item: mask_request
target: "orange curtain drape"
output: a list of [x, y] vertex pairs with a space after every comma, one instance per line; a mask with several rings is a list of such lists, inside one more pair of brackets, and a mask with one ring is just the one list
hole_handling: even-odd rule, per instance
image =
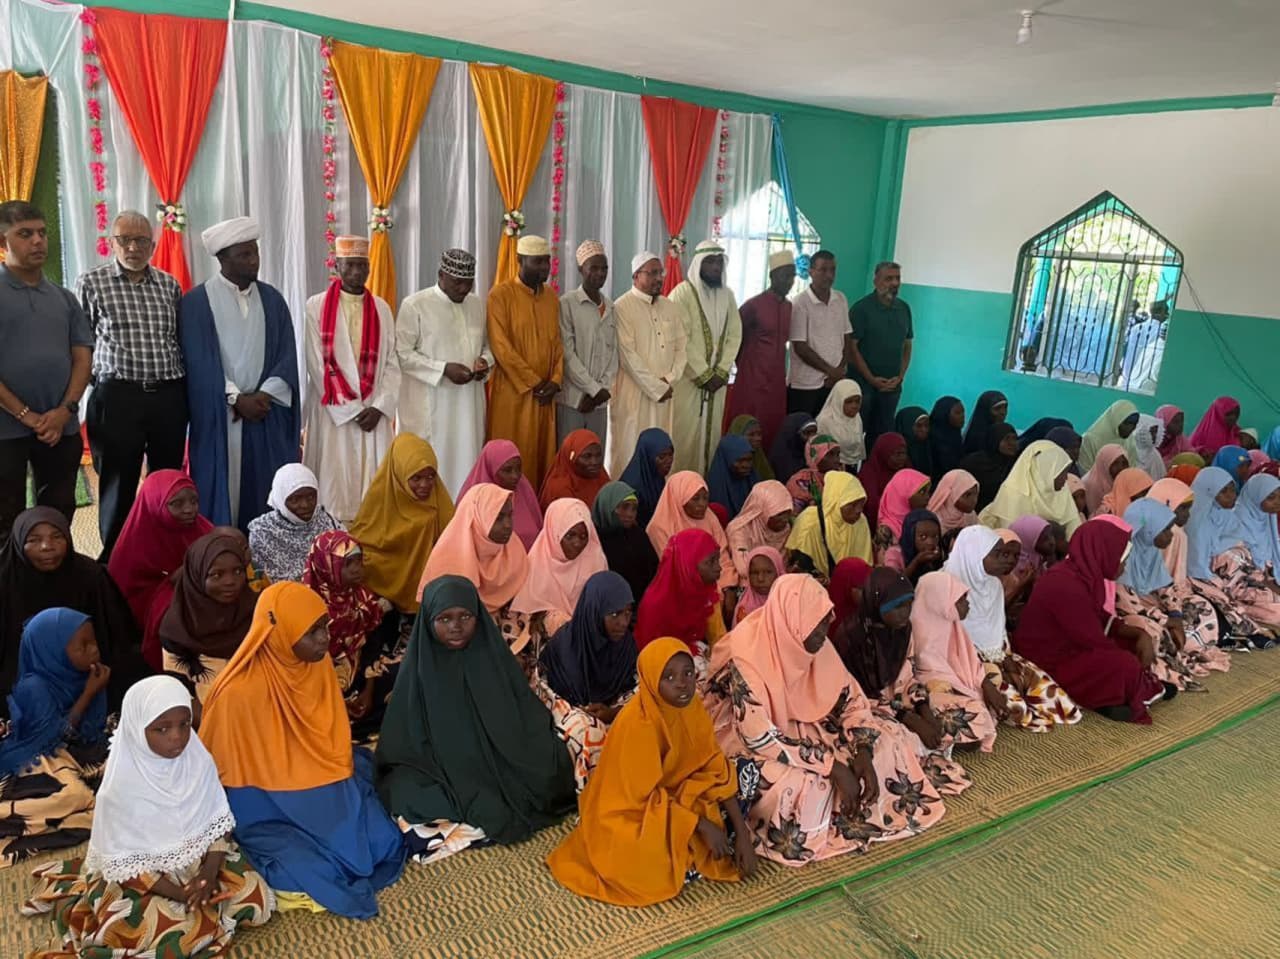
[[[519, 209], [538, 166], [551, 126], [555, 110], [555, 80], [503, 67], [471, 64], [469, 69], [496, 181], [507, 210]], [[516, 247], [517, 239], [504, 233], [500, 238], [494, 284], [500, 283], [517, 277]]]
[[[668, 98], [642, 96], [642, 111], [660, 206], [669, 234], [673, 237], [682, 233], [711, 144], [717, 120], [717, 110]], [[683, 278], [680, 258], [667, 247], [663, 293], [669, 293]]]
[[[441, 63], [439, 59], [388, 51], [335, 41], [330, 62], [354, 148], [375, 207], [389, 208], [417, 138]], [[371, 235], [369, 289], [396, 310], [396, 274], [388, 232], [380, 231]]]
[[13, 70], [0, 71], [0, 121], [3, 125], [0, 131], [0, 202], [15, 200], [29, 200], [32, 195], [42, 140], [49, 78], [43, 76], [23, 77]]
[[[105, 8], [97, 10], [94, 30], [104, 71], [125, 117], [149, 175], [164, 204], [179, 203], [185, 182], [205, 128], [210, 102], [221, 74], [228, 22], [166, 15], [146, 15]], [[175, 276], [184, 291], [191, 287], [191, 276], [180, 233], [164, 228], [151, 263]]]

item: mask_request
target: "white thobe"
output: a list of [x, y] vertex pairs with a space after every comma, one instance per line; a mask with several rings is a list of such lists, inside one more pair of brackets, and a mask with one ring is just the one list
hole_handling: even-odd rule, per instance
[[[364, 496], [395, 435], [393, 426], [402, 377], [395, 348], [396, 322], [386, 301], [374, 296], [380, 322], [377, 367], [369, 398], [360, 399], [359, 355], [362, 348], [363, 296], [339, 292], [338, 321], [335, 325], [333, 349], [336, 364], [356, 398], [322, 406], [324, 383], [320, 322], [326, 292], [308, 298], [305, 311], [305, 354], [309, 388], [306, 394], [304, 464], [318, 476], [320, 504], [345, 525], [352, 523]], [[377, 408], [383, 415], [375, 428], [367, 433], [354, 420], [368, 407]]]
[[444, 376], [445, 364], [453, 362], [472, 370], [477, 359], [483, 358], [492, 370], [495, 361], [487, 343], [486, 312], [480, 297], [470, 293], [461, 304], [454, 303], [437, 285], [410, 295], [401, 305], [397, 334], [397, 350], [403, 375], [401, 385], [399, 431], [415, 433], [431, 444], [439, 460], [439, 474], [451, 496], [455, 495], [478, 458], [485, 438], [486, 381], [457, 385]]
[[658, 401], [682, 375], [686, 362], [686, 333], [679, 311], [666, 296], [651, 297], [633, 288], [614, 302], [619, 365], [610, 401], [610, 476], [620, 477], [636, 448], [642, 430], [657, 427], [671, 434], [673, 427], [674, 400]]
[[[256, 281], [242, 289], [218, 272], [207, 282], [206, 289], [217, 336], [225, 380], [224, 391], [227, 396], [258, 390], [267, 394], [279, 405], [289, 408], [293, 402], [292, 387], [280, 377], [272, 376], [257, 384], [265, 363], [265, 315]], [[227, 424], [228, 501], [232, 525], [239, 525], [243, 431], [243, 420], [236, 415], [233, 406], [227, 405]], [[235, 313], [229, 308], [228, 303], [235, 303]]]
[[691, 470], [704, 475], [721, 436], [726, 391], [723, 387], [712, 395], [699, 387], [715, 374], [727, 380], [741, 343], [741, 321], [734, 294], [726, 287], [710, 288], [695, 276], [682, 282], [672, 291], [671, 300], [680, 310], [687, 338], [687, 356], [684, 374], [676, 383], [674, 390], [674, 439], [675, 455], [672, 471]]

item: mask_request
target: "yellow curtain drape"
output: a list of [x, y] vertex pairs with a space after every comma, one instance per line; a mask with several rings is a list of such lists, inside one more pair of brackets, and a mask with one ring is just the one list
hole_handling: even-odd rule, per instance
[[12, 70], [0, 71], [0, 117], [3, 121], [3, 131], [0, 135], [0, 202], [15, 200], [29, 200], [32, 194], [41, 146], [49, 79], [44, 76], [24, 77]]
[[[469, 69], [496, 181], [507, 210], [518, 209], [523, 201], [537, 167], [550, 130], [555, 110], [555, 80], [505, 67], [470, 64]], [[499, 244], [495, 284], [515, 278], [517, 274], [515, 248], [517, 240], [502, 234]]]
[[[393, 198], [418, 135], [441, 63], [439, 59], [388, 51], [334, 41], [331, 62], [336, 85], [358, 159], [375, 206], [388, 208]], [[395, 268], [388, 232], [374, 232], [371, 238], [369, 289], [388, 302], [393, 310], [397, 309]]]

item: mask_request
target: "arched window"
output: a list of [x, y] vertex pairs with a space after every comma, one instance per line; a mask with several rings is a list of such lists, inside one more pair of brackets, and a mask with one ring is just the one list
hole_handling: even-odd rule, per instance
[[1004, 368], [1010, 371], [1145, 394], [1155, 393], [1167, 332], [1183, 270], [1182, 253], [1113, 194], [1105, 191], [1025, 243], [1020, 251]]
[[[731, 209], [722, 219], [722, 243], [731, 262], [733, 278], [739, 278], [745, 289], [735, 290], [740, 302], [762, 291], [768, 284], [768, 258], [774, 252], [785, 249], [797, 251], [782, 190], [776, 182], [771, 181]], [[800, 252], [810, 255], [821, 248], [821, 237], [802, 211], [797, 211], [800, 231]], [[803, 290], [808, 282], [798, 276], [792, 292]]]

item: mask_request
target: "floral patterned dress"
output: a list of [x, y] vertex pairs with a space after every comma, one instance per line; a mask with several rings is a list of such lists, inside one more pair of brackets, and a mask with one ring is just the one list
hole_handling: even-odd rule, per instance
[[913, 731], [904, 727], [906, 734], [917, 743], [920, 755], [936, 787], [943, 794], [958, 794], [972, 784], [962, 767], [950, 759], [954, 746], [980, 743], [989, 737], [994, 740], [996, 732], [996, 718], [981, 700], [976, 700], [954, 689], [950, 683], [936, 681], [925, 684], [915, 674], [912, 654], [908, 653], [899, 675], [892, 685], [882, 690], [874, 706], [877, 713], [889, 721], [907, 710], [913, 710], [922, 702], [928, 703], [939, 718], [944, 732], [943, 741], [937, 750], [930, 751]]
[[[581, 793], [595, 768], [604, 745], [609, 726], [583, 709], [573, 706], [550, 688], [540, 667], [531, 683], [534, 692], [551, 713], [557, 734], [565, 744], [573, 761], [577, 790]], [[611, 706], [620, 706], [632, 698], [636, 691], [632, 690], [617, 699]]]
[[210, 849], [227, 853], [219, 877], [219, 899], [196, 912], [151, 890], [161, 877], [181, 887], [199, 871], [201, 858], [174, 872], [162, 875], [148, 872], [121, 883], [82, 873], [80, 858], [46, 864], [35, 871], [36, 889], [20, 910], [27, 916], [51, 915], [59, 945], [31, 953], [28, 959], [130, 959], [151, 956], [167, 959], [208, 959], [223, 954], [239, 927], [265, 924], [276, 909], [275, 896], [260, 875], [252, 869], [235, 844], [226, 840], [213, 843]]
[[1190, 579], [1193, 588], [1211, 601], [1212, 592], [1205, 590], [1206, 586], [1222, 594], [1227, 600], [1226, 607], [1234, 607], [1238, 622], [1233, 622], [1227, 608], [1219, 607], [1235, 635], [1243, 637], [1258, 631], [1244, 632], [1251, 624], [1280, 633], [1280, 597], [1267, 586], [1268, 576], [1254, 564], [1247, 548], [1241, 544], [1213, 557], [1212, 568], [1215, 578], [1207, 583]]
[[1035, 733], [1047, 732], [1057, 725], [1074, 725], [1084, 718], [1081, 709], [1050, 675], [1030, 661], [1010, 650], [1007, 639], [1000, 658], [990, 658], [982, 649], [977, 650], [986, 674], [992, 678], [1001, 694], [1005, 696], [1008, 708], [1006, 724]]
[[[746, 817], [761, 855], [785, 865], [796, 866], [851, 852], [865, 852], [870, 843], [908, 838], [939, 822], [945, 811], [940, 794], [918, 756], [918, 739], [902, 726], [877, 716], [851, 677], [827, 717], [816, 723], [788, 722], [786, 730], [777, 728], [764, 702], [732, 658], [708, 679], [705, 698], [721, 747], [737, 767], [740, 799], [749, 806]], [[871, 747], [880, 793], [868, 810], [847, 816], [840, 811], [830, 773], [835, 760], [852, 765], [854, 752], [863, 744]]]
[[[1217, 617], [1209, 604], [1196, 598], [1190, 588], [1171, 585], [1142, 596], [1129, 587], [1117, 584], [1116, 611], [1125, 623], [1141, 629], [1153, 638], [1157, 645], [1157, 658], [1152, 667], [1153, 674], [1162, 681], [1172, 684], [1181, 690], [1199, 691], [1204, 687], [1199, 681], [1212, 670], [1228, 671], [1230, 664], [1230, 655], [1217, 647], [1219, 632]], [[1184, 649], [1178, 649], [1168, 632], [1169, 610], [1181, 610], [1186, 643]]]

